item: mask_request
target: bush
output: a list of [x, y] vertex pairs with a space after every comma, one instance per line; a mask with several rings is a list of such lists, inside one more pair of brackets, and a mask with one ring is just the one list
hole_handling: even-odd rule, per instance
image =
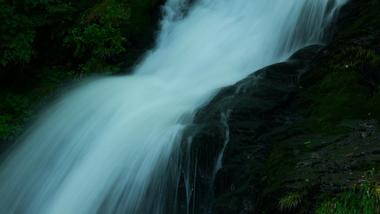
[[32, 43], [33, 43], [35, 36], [35, 31], [33, 27], [33, 23], [27, 16], [20, 14], [15, 13], [13, 6], [7, 4], [4, 0], [0, 0], [0, 18], [1, 22], [0, 29], [0, 65], [4, 67], [12, 63], [27, 63], [31, 60], [33, 53]]
[[97, 71], [107, 66], [107, 62], [112, 61], [112, 59], [125, 53], [125, 43], [128, 39], [121, 32], [120, 26], [128, 22], [129, 16], [129, 11], [127, 5], [113, 1], [106, 1], [92, 8], [82, 17], [78, 26], [74, 27], [69, 35], [65, 40], [65, 45], [74, 49], [74, 56], [82, 61], [81, 69], [84, 73], [93, 70]]

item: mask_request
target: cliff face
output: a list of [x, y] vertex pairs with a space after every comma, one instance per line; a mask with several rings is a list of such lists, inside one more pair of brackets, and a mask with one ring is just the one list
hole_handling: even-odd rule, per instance
[[[380, 32], [380, 1], [365, 1], [353, 0], [344, 7], [336, 24], [336, 33], [330, 44], [326, 47], [312, 46], [299, 51], [286, 62], [270, 66], [261, 70], [232, 86], [224, 89], [208, 104], [197, 113], [194, 125], [187, 131], [193, 142], [190, 152], [191, 162], [198, 168], [193, 172], [197, 178], [193, 181], [200, 192], [191, 199], [195, 210], [211, 210], [215, 213], [374, 213], [380, 213], [377, 182], [380, 178], [377, 172], [380, 159], [380, 133], [377, 126], [380, 116]], [[206, 199], [205, 195], [215, 195], [211, 208], [206, 206], [211, 202]], [[222, 166], [215, 176], [216, 167], [218, 159], [222, 159]]]

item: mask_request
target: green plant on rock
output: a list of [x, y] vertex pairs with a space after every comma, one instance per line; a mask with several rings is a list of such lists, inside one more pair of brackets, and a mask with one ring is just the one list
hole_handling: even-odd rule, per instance
[[366, 185], [358, 189], [342, 193], [337, 196], [333, 198], [329, 199], [320, 205], [316, 211], [317, 214], [375, 214], [380, 213], [380, 203], [378, 191], [377, 192], [375, 186]]
[[362, 183], [356, 186], [352, 189], [341, 193], [333, 197], [329, 198], [325, 200], [318, 206], [316, 210], [316, 214], [375, 214], [380, 213], [380, 186], [371, 180], [374, 175], [374, 170], [370, 170], [365, 177]]
[[296, 209], [302, 202], [303, 194], [302, 194], [298, 192], [291, 192], [280, 199], [278, 205], [279, 203], [279, 209], [282, 211], [290, 211]]

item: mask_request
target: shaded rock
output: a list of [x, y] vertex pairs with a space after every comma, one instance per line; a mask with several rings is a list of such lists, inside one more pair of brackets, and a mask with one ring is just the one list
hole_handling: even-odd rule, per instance
[[[333, 195], [351, 188], [367, 179], [364, 175], [369, 171], [379, 169], [380, 153], [380, 134], [377, 123], [380, 119], [380, 48], [380, 20], [378, 13], [380, 6], [380, 1], [369, 1], [351, 0], [343, 9], [337, 23], [333, 40], [327, 47], [313, 46], [303, 49], [296, 53], [286, 62], [269, 66], [258, 71], [232, 86], [225, 88], [212, 100], [197, 112], [193, 125], [185, 132], [184, 151], [184, 168], [188, 177], [184, 176], [182, 183], [191, 184], [192, 188], [188, 197], [190, 212], [231, 214], [242, 213], [313, 213], [327, 195]], [[288, 196], [296, 196], [298, 205], [286, 210], [279, 203]], [[380, 181], [380, 173], [372, 173], [373, 181]], [[186, 143], [190, 140], [193, 144]]]
[[[298, 115], [294, 115], [289, 112], [279, 112], [284, 105], [291, 100], [292, 96], [299, 88], [299, 77], [308, 70], [308, 65], [321, 50], [321, 46], [315, 45], [303, 49], [294, 54], [287, 62], [279, 63], [262, 69], [256, 72], [232, 86], [222, 89], [218, 95], [206, 105], [198, 111], [195, 117], [194, 124], [188, 129], [184, 139], [191, 139], [192, 143], [186, 163], [191, 166], [190, 169], [197, 169], [189, 174], [196, 177], [190, 183], [196, 182], [195, 187], [198, 191], [192, 195], [192, 207], [196, 210], [210, 211], [212, 207], [207, 207], [209, 200], [215, 193], [217, 200], [223, 200], [223, 194], [246, 194], [249, 195], [236, 201], [232, 200], [223, 207], [216, 206], [212, 209], [217, 213], [221, 210], [225, 213], [241, 213], [255, 211], [256, 202], [254, 193], [258, 191], [255, 185], [251, 186], [251, 178], [259, 178], [263, 169], [266, 157], [272, 145], [265, 142], [267, 132], [280, 124], [291, 124], [299, 120]], [[219, 171], [218, 161], [223, 163], [223, 167]], [[251, 162], [256, 164], [245, 164]], [[190, 175], [188, 181], [192, 179]]]

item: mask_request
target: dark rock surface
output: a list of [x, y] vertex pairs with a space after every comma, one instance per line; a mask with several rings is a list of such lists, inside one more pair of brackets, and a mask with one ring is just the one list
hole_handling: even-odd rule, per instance
[[[302, 74], [309, 70], [308, 66], [322, 49], [322, 46], [315, 45], [303, 49], [294, 54], [289, 61], [272, 65], [256, 72], [232, 86], [224, 88], [214, 99], [197, 113], [193, 126], [189, 128], [187, 136], [192, 136], [191, 165], [195, 166], [197, 161], [197, 171], [192, 175], [198, 175], [196, 186], [200, 192], [195, 193], [196, 203], [192, 206], [199, 207], [203, 210], [209, 209], [206, 205], [210, 196], [208, 191], [215, 191], [216, 196], [220, 202], [216, 204], [215, 211], [223, 213], [238, 213], [242, 210], [250, 211], [255, 210], [257, 193], [259, 189], [255, 187], [256, 179], [261, 178], [265, 166], [265, 162], [273, 145], [265, 140], [269, 135], [281, 131], [284, 127], [299, 120], [298, 116], [282, 109], [292, 98], [299, 87], [299, 80]], [[215, 175], [215, 167], [222, 152], [224, 152], [223, 161], [223, 168]], [[208, 190], [212, 184], [215, 178], [215, 190]], [[232, 196], [224, 199], [226, 194]], [[235, 197], [236, 193], [240, 197]]]
[[[311, 46], [297, 52], [286, 62], [273, 65], [260, 70], [232, 86], [222, 89], [219, 94], [198, 112], [193, 125], [187, 131], [183, 145], [186, 151], [184, 165], [188, 165], [189, 173], [195, 179], [187, 181], [192, 185], [191, 210], [203, 213], [315, 213], [321, 203], [336, 195], [368, 180], [367, 174], [371, 170], [371, 180], [380, 181], [378, 171], [380, 160], [380, 134], [377, 121], [380, 121], [380, 58], [379, 54], [380, 42], [380, 2], [352, 0], [343, 10], [337, 22], [336, 33], [332, 41], [327, 47]], [[290, 195], [295, 196], [295, 206], [283, 207], [280, 200]], [[192, 147], [188, 148], [188, 141], [192, 141]], [[359, 209], [351, 212], [365, 213]], [[337, 213], [334, 207], [330, 213]]]
[[[233, 86], [224, 89], [206, 106], [200, 110], [196, 117], [195, 123], [202, 126], [210, 126], [210, 122], [215, 126], [223, 127], [224, 121], [229, 125], [223, 129], [209, 129], [206, 134], [202, 133], [195, 136], [193, 144], [201, 151], [208, 152], [207, 144], [220, 144], [226, 141], [227, 127], [229, 134], [229, 141], [224, 154], [223, 163], [223, 168], [218, 172], [215, 183], [215, 189], [217, 200], [214, 209], [215, 213], [233, 213], [250, 212], [256, 209], [260, 190], [256, 185], [263, 176], [266, 160], [272, 149], [273, 142], [269, 142], [268, 138], [286, 129], [286, 127], [300, 120], [299, 116], [283, 108], [291, 101], [294, 94], [299, 88], [299, 80], [302, 74], [309, 70], [308, 65], [315, 58], [322, 48], [321, 46], [310, 46], [295, 53], [288, 62], [284, 62], [267, 67], [256, 72]], [[210, 139], [207, 135], [214, 135]]]

